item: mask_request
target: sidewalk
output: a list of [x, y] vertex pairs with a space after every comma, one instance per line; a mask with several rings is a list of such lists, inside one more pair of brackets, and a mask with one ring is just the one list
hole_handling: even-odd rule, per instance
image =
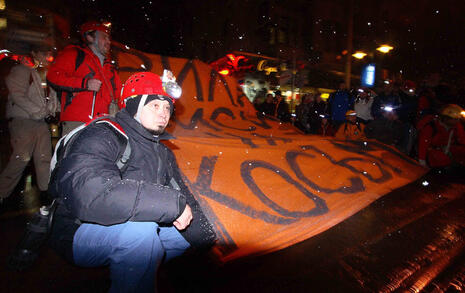
[[[443, 291], [459, 283], [465, 276], [465, 184], [458, 179], [431, 174], [383, 197], [355, 215], [329, 230], [314, 237], [283, 250], [271, 254], [241, 259], [221, 266], [204, 256], [185, 256], [167, 265], [160, 271], [159, 282], [160, 292], [370, 292], [421, 289], [428, 293], [431, 285], [442, 286]], [[68, 264], [51, 250], [45, 247], [40, 258], [29, 271], [17, 273], [5, 270], [5, 259], [20, 238], [28, 215], [25, 209], [15, 214], [11, 211], [0, 215], [0, 237], [5, 240], [0, 243], [0, 257], [2, 264], [0, 271], [0, 288], [5, 292], [105, 292], [109, 287], [108, 270], [104, 268], [81, 268]], [[426, 181], [428, 186], [422, 184]]]

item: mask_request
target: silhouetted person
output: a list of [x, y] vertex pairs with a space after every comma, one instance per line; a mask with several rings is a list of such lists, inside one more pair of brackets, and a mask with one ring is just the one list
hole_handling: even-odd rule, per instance
[[[58, 102], [54, 91], [48, 92], [44, 85], [46, 72], [52, 52], [50, 47], [32, 45], [30, 52], [34, 64], [21, 63], [14, 66], [5, 80], [9, 92], [6, 115], [9, 121], [11, 144], [13, 151], [7, 165], [0, 175], [0, 202], [11, 194], [20, 180], [25, 169], [31, 159], [33, 158], [39, 191], [47, 191], [49, 179], [49, 172], [52, 148], [49, 127], [46, 121], [55, 115], [58, 108]], [[47, 200], [46, 196], [42, 193], [41, 200]]]

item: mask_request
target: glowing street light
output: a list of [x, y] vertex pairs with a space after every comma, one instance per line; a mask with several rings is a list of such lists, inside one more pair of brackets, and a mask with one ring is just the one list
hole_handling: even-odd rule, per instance
[[382, 45], [376, 49], [378, 51], [383, 53], [387, 53], [393, 49], [393, 47], [389, 45], [385, 45], [387, 44], [383, 45]]
[[359, 51], [358, 51], [353, 54], [351, 55], [354, 57], [358, 59], [363, 59], [367, 54], [363, 52]]

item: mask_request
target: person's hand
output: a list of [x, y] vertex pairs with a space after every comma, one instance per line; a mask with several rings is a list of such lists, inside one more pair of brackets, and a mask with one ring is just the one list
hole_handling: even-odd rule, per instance
[[183, 230], [189, 225], [193, 218], [190, 206], [186, 204], [185, 208], [181, 215], [173, 222], [173, 225], [179, 230]]
[[87, 89], [90, 91], [98, 92], [101, 86], [102, 82], [100, 80], [96, 79], [89, 79], [87, 83]]

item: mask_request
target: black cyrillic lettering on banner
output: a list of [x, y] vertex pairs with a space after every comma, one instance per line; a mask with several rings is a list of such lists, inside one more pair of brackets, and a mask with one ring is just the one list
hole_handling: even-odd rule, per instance
[[236, 89], [237, 99], [237, 103], [242, 107], [244, 107], [244, 103], [243, 99], [244, 97], [247, 101], [248, 103], [248, 99], [247, 97], [244, 93], [241, 87], [239, 86], [238, 85]]
[[245, 116], [243, 111], [240, 111], [240, 116], [242, 120], [251, 122], [252, 123], [264, 129], [270, 129], [271, 127], [270, 125], [266, 123], [264, 116], [259, 114], [257, 111], [256, 116], [259, 121], [259, 122], [252, 120], [251, 120], [246, 117]]
[[203, 118], [203, 108], [198, 108], [193, 115], [189, 124], [188, 125], [184, 124], [177, 119], [176, 120], [176, 124], [182, 127], [182, 128], [191, 130], [195, 128], [198, 124], [199, 122], [213, 130], [217, 131], [221, 131], [222, 130], [216, 127], [215, 127]]
[[231, 253], [237, 249], [237, 245], [227, 231], [223, 224], [218, 218], [209, 204], [207, 200], [201, 197], [199, 189], [195, 187], [185, 175], [181, 173], [182, 178], [186, 185], [190, 186], [192, 193], [201, 206], [204, 213], [207, 217], [210, 223], [214, 227], [216, 227], [215, 232], [218, 240], [217, 244], [223, 255], [227, 255]]
[[348, 152], [359, 154], [366, 157], [371, 158], [383, 164], [391, 169], [398, 174], [402, 173], [401, 169], [386, 162], [381, 158], [375, 156], [366, 152], [373, 151], [379, 149], [372, 146], [380, 146], [379, 144], [372, 141], [368, 142], [354, 141], [347, 141], [348, 144], [344, 144], [332, 141], [330, 142], [335, 146]]
[[[338, 161], [334, 160], [329, 154], [322, 151], [316, 147], [309, 145], [301, 146], [303, 150], [310, 149], [318, 154], [323, 156], [327, 159], [331, 161], [331, 163], [336, 164], [345, 168], [353, 172], [354, 173], [359, 174], [369, 179], [370, 181], [378, 183], [384, 182], [392, 178], [392, 175], [388, 172], [382, 167], [381, 163], [375, 163], [370, 160], [364, 158], [350, 157], [342, 159]], [[347, 163], [353, 161], [365, 162], [368, 164], [372, 164], [376, 166], [380, 170], [381, 174], [381, 178], [375, 178], [368, 173], [367, 171], [363, 170], [359, 170], [352, 166]]]
[[245, 204], [230, 196], [212, 190], [211, 188], [212, 176], [214, 172], [215, 165], [218, 158], [217, 156], [213, 156], [209, 157], [203, 157], [202, 160], [196, 182], [191, 186], [198, 191], [198, 193], [226, 206], [231, 209], [251, 218], [261, 220], [267, 223], [285, 225], [299, 221], [295, 218], [285, 218], [267, 213], [269, 212], [257, 210], [249, 205]]
[[212, 69], [210, 73], [209, 90], [208, 97], [208, 101], [214, 101], [214, 92], [217, 80], [217, 77], [218, 75], [216, 71]]
[[[337, 162], [338, 165], [345, 167], [355, 173], [358, 173], [367, 178], [372, 182], [381, 183], [385, 182], [391, 179], [392, 179], [392, 175], [383, 168], [380, 163], [375, 163], [373, 164], [371, 160], [363, 158], [359, 158], [353, 157], [355, 158], [344, 158]], [[362, 170], [358, 170], [358, 169], [350, 165], [349, 162], [353, 162], [354, 161], [361, 162], [365, 162], [368, 164], [372, 164], [378, 168], [382, 175], [378, 178], [374, 178], [371, 174], [366, 171]]]
[[[328, 208], [325, 201], [321, 198], [313, 194], [302, 185], [293, 179], [282, 169], [264, 161], [256, 161], [251, 160], [245, 161], [241, 164], [241, 175], [245, 183], [249, 188], [260, 200], [264, 204], [276, 212], [285, 217], [299, 218], [306, 217], [312, 217], [324, 214], [328, 212]], [[253, 179], [251, 171], [258, 168], [267, 169], [281, 177], [289, 184], [293, 186], [299, 190], [315, 204], [315, 207], [307, 211], [290, 211], [280, 206], [265, 195]], [[286, 194], [282, 194], [281, 197], [286, 197]], [[274, 180], [270, 179], [270, 182], [275, 182]]]
[[[358, 177], [352, 177], [348, 178], [350, 182], [350, 186], [345, 186], [334, 189], [328, 188], [323, 187], [310, 180], [307, 176], [305, 176], [296, 160], [297, 156], [303, 156], [311, 158], [315, 158], [315, 155], [294, 151], [288, 151], [286, 154], [286, 159], [289, 165], [294, 172], [297, 177], [306, 184], [313, 189], [317, 191], [321, 191], [327, 193], [341, 192], [342, 193], [356, 193], [365, 190], [362, 180]], [[334, 185], [334, 182], [330, 181], [333, 185]], [[331, 161], [331, 163], [335, 163]]]
[[369, 143], [376, 146], [377, 148], [385, 150], [395, 155], [404, 161], [412, 165], [417, 166], [418, 162], [413, 159], [405, 154], [399, 151], [393, 147], [390, 147], [386, 145], [376, 141], [370, 141]]
[[236, 118], [234, 114], [230, 109], [224, 107], [220, 107], [215, 109], [212, 113], [210, 117], [210, 120], [219, 125], [225, 128], [238, 130], [241, 131], [252, 131], [256, 129], [253, 125], [245, 129], [243, 128], [238, 128], [226, 125], [216, 120], [221, 113], [228, 116], [233, 120], [237, 119]]
[[226, 137], [220, 134], [216, 134], [208, 132], [205, 132], [203, 133], [211, 137], [218, 138], [224, 138]]
[[252, 148], [258, 148], [259, 146], [254, 143], [253, 143], [252, 139], [248, 137], [244, 137], [237, 135], [225, 132], [224, 134], [228, 136], [240, 139], [242, 142], [243, 143], [250, 146]]
[[271, 137], [268, 135], [263, 135], [256, 133], [252, 133], [252, 135], [256, 137], [265, 139], [269, 145], [277, 145], [276, 142], [277, 141], [281, 141], [285, 143], [293, 142], [292, 141], [292, 139], [280, 137], [275, 136]]
[[368, 142], [356, 141], [346, 141], [347, 144], [338, 143], [338, 142], [331, 141], [332, 144], [337, 147], [346, 151], [358, 154], [375, 160], [380, 163], [381, 163], [390, 168], [398, 174], [403, 173], [401, 169], [386, 162], [383, 159], [366, 152], [370, 151], [379, 150], [379, 148], [376, 148], [377, 144], [372, 141]]
[[227, 93], [232, 105], [236, 107], [237, 107], [236, 103], [235, 103], [230, 89], [228, 84], [223, 76], [221, 74], [217, 77], [219, 77], [227, 92]]

